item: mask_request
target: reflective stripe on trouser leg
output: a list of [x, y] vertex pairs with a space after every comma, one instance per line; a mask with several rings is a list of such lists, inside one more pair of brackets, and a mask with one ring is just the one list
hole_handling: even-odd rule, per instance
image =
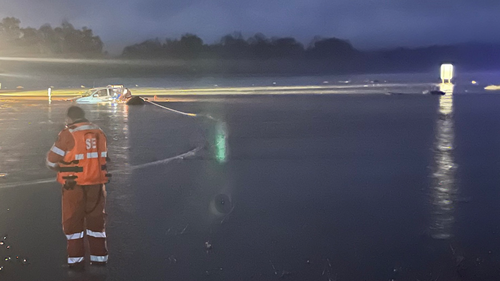
[[106, 238], [99, 238], [91, 236], [87, 236], [89, 244], [89, 248], [91, 257], [91, 261], [102, 261], [98, 259], [105, 259], [105, 260], [101, 262], [106, 262], [107, 260], [108, 253], [107, 248]]
[[71, 264], [77, 263], [82, 261], [85, 254], [84, 245], [84, 221], [85, 211], [83, 190], [76, 185], [74, 189], [62, 189], [62, 224], [64, 233], [67, 239], [67, 245], [68, 263]]
[[68, 265], [69, 264], [75, 263], [83, 261], [84, 253], [85, 255], [84, 249], [84, 245], [83, 232], [75, 234], [67, 235], [66, 234], [67, 240]]
[[81, 232], [72, 234], [66, 234], [67, 242], [68, 260], [68, 264], [72, 264], [82, 262], [84, 258], [84, 241], [83, 237], [85, 232]]
[[97, 238], [106, 238], [106, 233], [104, 231], [100, 232], [96, 232], [88, 229], [86, 230], [87, 236], [89, 236]]
[[82, 231], [78, 233], [68, 234], [66, 234], [66, 236], [67, 240], [71, 240], [82, 239], [84, 236], [84, 232]]
[[108, 255], [102, 256], [98, 256], [90, 255], [90, 261], [93, 262], [99, 262], [106, 263], [108, 260]]
[[83, 262], [84, 258], [85, 257], [68, 257], [68, 264], [74, 264], [76, 263]]
[[105, 204], [105, 189], [104, 185], [97, 185], [95, 186], [86, 186], [85, 189], [87, 197], [87, 203], [86, 227], [87, 225], [86, 234], [88, 239], [91, 261], [96, 262], [107, 262], [108, 254], [106, 242], [105, 221], [105, 217], [106, 215], [104, 210]]
[[104, 231], [100, 232], [97, 232], [87, 229], [86, 233], [87, 235], [91, 255], [90, 256], [90, 260], [93, 262], [107, 262], [108, 258], [108, 255], [106, 241], [106, 234]]

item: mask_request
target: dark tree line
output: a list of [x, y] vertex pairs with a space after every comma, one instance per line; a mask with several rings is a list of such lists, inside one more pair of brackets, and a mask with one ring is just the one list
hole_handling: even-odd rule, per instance
[[[121, 55], [121, 58], [161, 60], [183, 60], [187, 63], [178, 69], [155, 67], [143, 67], [133, 70], [121, 67], [119, 71], [142, 71], [154, 73], [169, 71], [176, 73], [299, 73], [396, 72], [433, 71], [439, 63], [452, 62], [467, 70], [500, 69], [500, 45], [490, 44], [462, 44], [443, 46], [434, 46], [414, 48], [397, 48], [373, 51], [360, 51], [354, 48], [349, 41], [332, 37], [328, 38], [316, 37], [306, 46], [291, 37], [275, 37], [269, 38], [260, 33], [245, 39], [240, 32], [223, 36], [217, 43], [207, 44], [195, 34], [186, 34], [177, 39], [153, 39], [125, 47]], [[19, 19], [8, 17], [0, 21], [0, 56], [94, 57], [103, 55], [103, 41], [88, 28], [77, 29], [67, 21], [54, 28], [47, 24], [37, 29], [29, 27], [23, 28]]]
[[268, 38], [260, 33], [246, 39], [239, 33], [223, 36], [218, 43], [210, 44], [204, 44], [203, 40], [197, 36], [192, 34], [185, 34], [179, 39], [168, 39], [161, 41], [158, 39], [147, 40], [141, 43], [125, 47], [121, 56], [128, 58], [144, 58], [192, 59], [209, 58], [232, 59], [256, 59], [260, 60], [277, 59], [323, 59], [350, 60], [356, 56], [358, 52], [348, 41], [336, 38], [325, 38], [317, 37], [306, 47], [295, 39], [290, 37], [278, 38], [279, 37]]
[[19, 19], [11, 17], [6, 17], [0, 23], [0, 54], [7, 55], [59, 55], [63, 54], [76, 55], [93, 55], [102, 54], [103, 48], [103, 43], [99, 37], [94, 35], [91, 29], [84, 27], [81, 29], [75, 29], [74, 26], [67, 21], [63, 21], [61, 26], [53, 28], [48, 24], [46, 24], [37, 29], [29, 27], [23, 28], [20, 25], [21, 23]]
[[125, 47], [122, 54], [124, 58], [159, 59], [180, 59], [185, 60], [214, 59], [220, 61], [241, 61], [242, 68], [245, 62], [251, 61], [255, 73], [269, 69], [269, 62], [281, 63], [282, 67], [278, 67], [277, 71], [292, 72], [394, 72], [432, 71], [438, 65], [445, 62], [455, 63], [464, 69], [475, 70], [500, 68], [500, 45], [490, 44], [463, 44], [409, 48], [396, 48], [373, 51], [358, 51], [346, 40], [335, 38], [326, 38], [316, 37], [306, 46], [291, 37], [277, 38], [268, 38], [260, 33], [245, 39], [239, 32], [222, 37], [218, 42], [211, 44], [205, 44], [201, 38], [192, 34], [185, 34], [179, 39], [167, 39], [163, 41], [159, 39], [148, 40], [141, 43]]

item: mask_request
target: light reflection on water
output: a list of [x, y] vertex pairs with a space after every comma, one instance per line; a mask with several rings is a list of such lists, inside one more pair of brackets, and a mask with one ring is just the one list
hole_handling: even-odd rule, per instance
[[[0, 275], [6, 274], [5, 280], [35, 280], [33, 276], [42, 272], [49, 272], [53, 280], [65, 280], [58, 271], [60, 258], [51, 261], [40, 258], [38, 246], [32, 243], [34, 237], [50, 244], [57, 240], [48, 240], [47, 236], [62, 238], [59, 228], [50, 227], [50, 234], [39, 237], [31, 233], [30, 229], [38, 229], [44, 220], [57, 222], [57, 201], [43, 202], [43, 198], [57, 199], [51, 195], [57, 195], [60, 185], [54, 181], [55, 173], [45, 168], [45, 156], [56, 138], [58, 133], [64, 126], [65, 115], [67, 108], [74, 104], [56, 101], [50, 104], [46, 101], [18, 101], [0, 101], [0, 161], [0, 200], [0, 229], [2, 235], [8, 233], [9, 237], [7, 242], [11, 250], [5, 246], [0, 247], [0, 253], [11, 256], [3, 256], [0, 265]], [[114, 160], [110, 163], [111, 169], [125, 170], [129, 162], [129, 151], [128, 108], [124, 105], [112, 106], [82, 106], [89, 120], [99, 125], [108, 136], [115, 136], [108, 141], [109, 156]], [[107, 210], [113, 217], [131, 219], [129, 214], [136, 211], [129, 206], [135, 206], [135, 198], [126, 185], [131, 180], [128, 172], [113, 176], [112, 182], [107, 185], [108, 195]], [[114, 239], [110, 247], [111, 251], [117, 253], [122, 249], [127, 249], [133, 238], [124, 234], [126, 239]], [[128, 224], [118, 230], [116, 226], [124, 222], [114, 219], [109, 221], [108, 228], [110, 233], [127, 233]], [[63, 253], [64, 247], [52, 247], [55, 252]], [[22, 184], [40, 180], [40, 183], [25, 186]], [[44, 216], [37, 219], [38, 210], [43, 210]], [[56, 270], [52, 271], [50, 266], [55, 260]], [[13, 183], [12, 188], [2, 188], [2, 185], [8, 185]], [[102, 280], [90, 276], [87, 280]], [[44, 195], [39, 196], [40, 190]]]
[[436, 126], [436, 140], [434, 145], [435, 165], [432, 176], [433, 182], [431, 191], [432, 215], [431, 236], [436, 239], [447, 239], [453, 236], [453, 226], [455, 219], [455, 201], [457, 190], [455, 175], [456, 165], [453, 154], [454, 150], [454, 136], [453, 103], [453, 94], [454, 84], [440, 84], [440, 91], [447, 93], [439, 98], [439, 115]]
[[[213, 139], [214, 145], [213, 157], [216, 161], [212, 164], [216, 167], [212, 167], [213, 171], [217, 171], [216, 173], [217, 181], [219, 185], [217, 193], [212, 199], [209, 204], [210, 216], [210, 221], [214, 222], [220, 220], [221, 224], [232, 211], [234, 207], [234, 203], [232, 197], [232, 184], [233, 186], [232, 176], [228, 168], [227, 162], [229, 161], [229, 144], [228, 142], [229, 132], [227, 123], [221, 120], [217, 120], [213, 126], [214, 134], [213, 133], [214, 141]], [[211, 174], [209, 170], [206, 170], [207, 174]], [[209, 168], [208, 164], [205, 168]]]
[[[0, 100], [0, 107], [0, 151], [0, 173], [4, 174], [1, 184], [11, 184], [17, 182], [21, 183], [36, 180], [55, 178], [54, 173], [45, 167], [45, 155], [56, 139], [59, 131], [64, 128], [65, 115], [67, 108], [74, 104], [65, 102], [54, 102], [50, 104], [46, 101], [12, 100]], [[111, 169], [127, 170], [129, 163], [128, 111], [127, 106], [121, 104], [113, 106], [108, 105], [82, 106], [86, 113], [87, 118], [101, 127], [108, 137], [109, 154], [113, 161], [110, 164]]]
[[51, 118], [51, 108], [47, 106], [46, 102], [26, 101], [21, 102], [16, 100], [2, 99], [0, 102], [0, 171], [4, 176], [1, 183], [12, 181], [46, 177], [52, 174], [45, 169], [40, 169], [39, 165], [44, 167], [45, 155], [51, 144], [46, 145], [46, 140], [53, 142], [58, 133], [54, 131], [50, 137], [49, 134], [52, 130], [52, 125], [46, 120]]
[[228, 137], [227, 124], [224, 122], [218, 121], [215, 126], [215, 147], [216, 149], [215, 154], [215, 158], [219, 163], [223, 163], [227, 162], [228, 154]]
[[123, 104], [103, 104], [99, 105], [82, 106], [87, 113], [87, 116], [89, 120], [101, 126], [107, 136], [108, 144], [108, 154], [111, 159], [110, 165], [111, 169], [123, 169], [129, 166], [129, 153], [128, 106]]
[[[134, 212], [136, 207], [134, 194], [132, 189], [130, 188], [132, 171], [129, 170], [131, 157], [130, 154], [129, 117], [129, 109], [127, 105], [123, 104], [102, 104], [98, 105], [86, 105], [81, 107], [87, 112], [88, 119], [100, 126], [106, 134], [108, 143], [108, 154], [110, 161], [108, 164], [108, 171], [119, 170], [120, 172], [113, 173], [110, 182], [106, 187], [108, 194], [108, 208], [111, 213], [127, 213], [130, 217]], [[126, 248], [125, 244], [120, 247]]]

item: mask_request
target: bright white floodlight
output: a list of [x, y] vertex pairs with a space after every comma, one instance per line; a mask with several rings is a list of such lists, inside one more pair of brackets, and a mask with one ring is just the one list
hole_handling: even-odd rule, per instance
[[445, 83], [446, 81], [451, 84], [451, 80], [453, 79], [454, 70], [454, 66], [451, 64], [442, 64], [441, 67], [441, 77], [442, 83]]

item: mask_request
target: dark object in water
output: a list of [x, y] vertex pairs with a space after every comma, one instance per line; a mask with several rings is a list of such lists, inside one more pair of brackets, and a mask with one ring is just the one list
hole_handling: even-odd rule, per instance
[[131, 98], [125, 103], [128, 105], [144, 105], [144, 100], [138, 96], [135, 96]]
[[445, 95], [445, 93], [441, 91], [437, 90], [430, 91], [430, 94], [433, 95]]
[[430, 95], [445, 95], [445, 93], [441, 91], [437, 90], [427, 90], [423, 92], [423, 94]]
[[215, 196], [214, 201], [215, 207], [217, 211], [223, 214], [227, 214], [231, 211], [233, 207], [232, 206], [231, 201], [228, 195], [226, 194], [219, 194]]

